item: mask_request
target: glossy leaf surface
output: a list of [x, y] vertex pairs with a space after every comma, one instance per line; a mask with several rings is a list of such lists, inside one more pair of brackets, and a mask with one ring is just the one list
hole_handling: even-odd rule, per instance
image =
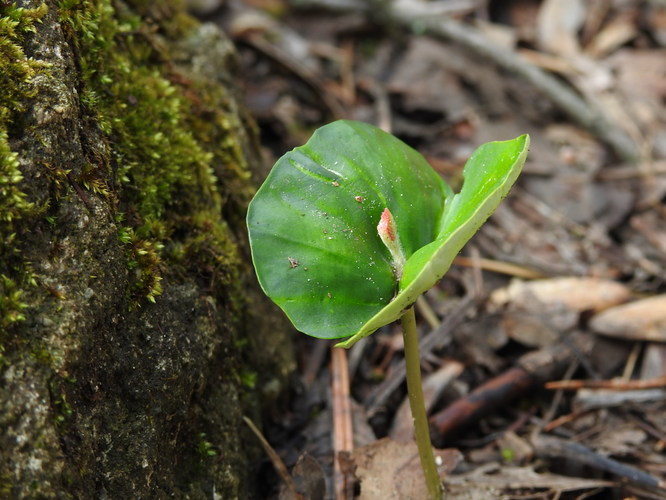
[[[420, 154], [393, 136], [369, 124], [351, 121], [338, 121], [318, 129], [306, 144], [289, 152], [279, 159], [250, 205], [247, 219], [253, 260], [259, 281], [266, 294], [283, 309], [298, 330], [313, 336], [327, 339], [352, 337], [340, 344], [347, 347], [378, 328], [399, 318], [402, 312], [442, 277], [461, 248], [494, 210], [515, 180], [523, 164], [528, 146], [527, 136], [504, 142], [486, 144], [476, 151], [465, 167], [465, 180], [461, 193], [455, 195]], [[407, 261], [399, 283], [393, 268], [391, 255], [376, 231], [384, 208], [392, 213]]]

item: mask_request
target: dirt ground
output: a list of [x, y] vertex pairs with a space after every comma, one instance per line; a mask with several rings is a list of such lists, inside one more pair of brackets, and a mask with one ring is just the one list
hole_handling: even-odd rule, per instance
[[[666, 499], [666, 39], [665, 1], [611, 0], [395, 0], [230, 0], [198, 5], [200, 17], [222, 25], [238, 45], [248, 104], [260, 128], [267, 169], [286, 151], [305, 142], [317, 127], [341, 117], [373, 122], [416, 148], [455, 190], [460, 187], [463, 163], [480, 143], [530, 134], [532, 140], [526, 168], [511, 194], [458, 257], [449, 273], [418, 305], [425, 389], [433, 440], [439, 449], [449, 499], [484, 499]], [[402, 339], [397, 326], [387, 326], [350, 350], [332, 350], [332, 342], [297, 336], [301, 362], [296, 390], [264, 425], [264, 432], [306, 498], [379, 499], [424, 498], [405, 390]], [[266, 498], [277, 498], [283, 481], [268, 456], [261, 468]]]

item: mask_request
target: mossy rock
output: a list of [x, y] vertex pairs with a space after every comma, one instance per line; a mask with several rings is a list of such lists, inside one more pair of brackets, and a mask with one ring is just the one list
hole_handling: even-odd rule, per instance
[[215, 27], [196, 23], [175, 2], [61, 1], [0, 3], [0, 195], [0, 498], [203, 498], [252, 498], [254, 465], [258, 452], [242, 423], [243, 413], [259, 419], [261, 390], [282, 385], [293, 365], [285, 328], [266, 325], [265, 303], [252, 277], [242, 219], [253, 190], [251, 177], [258, 164], [256, 133], [240, 102], [235, 82], [236, 58], [231, 42]]

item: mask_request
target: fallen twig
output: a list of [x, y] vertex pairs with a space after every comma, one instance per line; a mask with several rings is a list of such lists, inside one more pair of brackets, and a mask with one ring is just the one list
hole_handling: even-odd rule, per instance
[[527, 371], [521, 367], [514, 367], [478, 387], [467, 396], [458, 400], [432, 417], [430, 421], [431, 427], [435, 429], [437, 437], [436, 441], [439, 446], [446, 444], [451, 435], [456, 431], [479, 420], [482, 416], [486, 416], [500, 405], [508, 402], [525, 393], [536, 384], [535, 378]]
[[429, 419], [431, 426], [437, 433], [439, 442], [446, 441], [456, 431], [475, 422], [480, 418], [487, 415], [500, 405], [508, 402], [525, 393], [530, 389], [559, 376], [565, 371], [576, 351], [589, 352], [592, 346], [592, 337], [587, 334], [579, 333], [573, 335], [569, 342], [560, 344], [527, 354], [520, 358], [518, 365], [508, 370], [477, 388], [468, 395], [455, 402]]
[[261, 432], [251, 420], [247, 417], [243, 416], [244, 421], [255, 435], [258, 439], [261, 445], [271, 461], [275, 469], [283, 481], [285, 486], [294, 499], [302, 499], [303, 497], [298, 492], [293, 479], [286, 466], [278, 454], [268, 442]]
[[334, 430], [333, 435], [334, 466], [335, 500], [345, 500], [353, 498], [352, 485], [339, 462], [340, 453], [348, 453], [353, 451], [353, 436], [351, 403], [349, 391], [349, 373], [346, 350], [338, 348], [331, 348], [331, 355], [332, 401]]
[[622, 379], [604, 380], [566, 380], [549, 382], [545, 384], [546, 389], [553, 389], [576, 390], [584, 388], [595, 389], [610, 389], [620, 391], [640, 390], [645, 389], [666, 387], [666, 376], [645, 380], [626, 380]]
[[[543, 273], [539, 271], [531, 269], [529, 267], [491, 259], [479, 258], [478, 263], [481, 269], [524, 279], [540, 279], [546, 277]], [[472, 259], [464, 256], [458, 256], [454, 260], [452, 264], [464, 267], [471, 267], [473, 264]]]
[[666, 489], [666, 480], [660, 479], [636, 468], [599, 454], [579, 443], [544, 435], [539, 435], [531, 439], [536, 455], [542, 458], [556, 458], [579, 463], [598, 470], [607, 472], [636, 485], [646, 488], [657, 488]]

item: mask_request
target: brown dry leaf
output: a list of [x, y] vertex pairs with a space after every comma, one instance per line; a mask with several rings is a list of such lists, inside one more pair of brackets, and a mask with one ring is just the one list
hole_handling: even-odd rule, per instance
[[618, 425], [612, 427], [612, 432], [601, 432], [594, 441], [593, 448], [598, 452], [602, 451], [604, 455], [631, 455], [643, 443], [647, 440], [647, 433], [632, 423], [627, 423], [617, 422]]
[[490, 295], [490, 304], [496, 307], [503, 307], [513, 303], [520, 304], [530, 300], [535, 299], [544, 304], [560, 304], [573, 311], [580, 313], [586, 311], [600, 312], [610, 307], [626, 302], [630, 297], [630, 291], [623, 285], [614, 281], [582, 277], [563, 277], [525, 282], [520, 280], [513, 280], [508, 287], [496, 290]]
[[[296, 499], [319, 500], [324, 500], [326, 493], [326, 485], [325, 474], [323, 469], [317, 460], [306, 452], [301, 455], [291, 472], [297, 491], [297, 495]], [[279, 500], [295, 500], [293, 494], [287, 488], [282, 487], [279, 496]]]
[[501, 323], [501, 317], [496, 314], [487, 314], [473, 318], [459, 326], [455, 331], [453, 335], [462, 355], [469, 365], [484, 367], [492, 373], [498, 373], [505, 365], [505, 361], [495, 353], [510, 341]]
[[563, 276], [612, 276], [617, 274], [618, 261], [609, 261], [608, 255], [612, 244], [606, 235], [593, 227], [588, 229], [575, 223], [560, 212], [537, 197], [520, 189], [519, 186], [513, 193], [508, 200], [500, 205], [489, 222], [484, 225], [475, 237], [476, 243], [484, 255], [496, 260], [520, 263], [524, 266], [549, 274]]
[[424, 37], [413, 37], [409, 43], [408, 49], [393, 73], [387, 85], [388, 92], [402, 96], [403, 108], [409, 112], [427, 110], [432, 113], [438, 112], [450, 122], [454, 122], [464, 119], [469, 113], [472, 106], [455, 72], [454, 63], [459, 56], [452, 57], [452, 49], [444, 43]]
[[606, 59], [616, 76], [616, 84], [624, 101], [626, 101], [625, 109], [631, 110], [633, 116], [648, 129], [655, 126], [655, 123], [660, 122], [662, 127], [666, 119], [666, 112], [663, 105], [663, 100], [666, 95], [666, 49], [622, 49]]
[[490, 309], [505, 309], [501, 322], [502, 327], [508, 336], [521, 344], [531, 347], [545, 347], [559, 343], [562, 334], [578, 325], [580, 313], [590, 310], [598, 311], [625, 301], [629, 298], [629, 291], [621, 285], [611, 281], [588, 278], [571, 277], [530, 281], [513, 280], [509, 286], [495, 291], [490, 298]]
[[508, 49], [514, 49], [517, 44], [517, 34], [515, 29], [502, 24], [492, 23], [477, 18], [475, 25], [486, 38], [493, 43]]
[[609, 23], [594, 37], [586, 48], [585, 52], [593, 58], [600, 58], [611, 53], [635, 37], [638, 33], [637, 27], [634, 19], [629, 16], [618, 16]]
[[508, 336], [515, 341], [527, 347], [540, 348], [548, 347], [559, 343], [564, 332], [568, 331], [576, 324], [577, 318], [570, 310], [565, 310], [562, 306], [548, 307], [532, 299], [530, 307], [523, 303], [524, 308], [510, 310], [505, 313], [501, 321], [501, 325]]
[[545, 132], [550, 148], [556, 152], [557, 160], [546, 175], [526, 177], [523, 181], [526, 190], [573, 221], [582, 224], [600, 223], [605, 225], [626, 218], [626, 211], [631, 208], [632, 194], [624, 184], [620, 189], [612, 189], [607, 185], [597, 182], [595, 177], [607, 160], [605, 151], [599, 141], [575, 126], [558, 124], [551, 124], [546, 127]]
[[666, 295], [660, 295], [611, 308], [598, 314], [591, 319], [590, 328], [597, 333], [628, 340], [642, 340], [662, 342], [666, 342]]
[[[573, 172], [585, 173], [592, 176], [602, 168], [606, 160], [604, 148], [597, 139], [578, 127], [566, 124], [551, 124], [545, 127], [546, 138], [558, 149], [561, 166], [555, 174], [565, 177]], [[575, 168], [571, 170], [564, 167], [567, 166]]]
[[577, 34], [585, 21], [585, 6], [578, 0], [545, 0], [540, 9], [538, 17], [538, 37], [540, 47], [546, 51], [564, 56], [578, 55], [580, 51]]
[[537, 489], [548, 489], [554, 492], [561, 492], [592, 489], [609, 486], [613, 483], [603, 481], [569, 477], [546, 473], [542, 474], [537, 473], [530, 467], [501, 466], [494, 464], [493, 468], [483, 467], [463, 475], [455, 475], [449, 476], [446, 482], [447, 490], [447, 499], [486, 500], [490, 498], [505, 498], [501, 495], [508, 490]]
[[376, 436], [372, 428], [368, 422], [368, 416], [364, 406], [356, 401], [354, 398], [351, 398], [353, 436], [354, 446], [357, 447], [363, 446], [376, 440]]
[[[414, 442], [403, 444], [385, 438], [353, 451], [353, 458], [356, 463], [356, 470], [355, 474], [361, 483], [361, 492], [358, 500], [423, 500], [429, 498], [428, 493], [420, 463], [417, 448]], [[461, 453], [455, 449], [435, 450], [436, 459], [443, 464], [439, 467], [440, 475], [443, 477], [456, 467], [462, 459]]]

